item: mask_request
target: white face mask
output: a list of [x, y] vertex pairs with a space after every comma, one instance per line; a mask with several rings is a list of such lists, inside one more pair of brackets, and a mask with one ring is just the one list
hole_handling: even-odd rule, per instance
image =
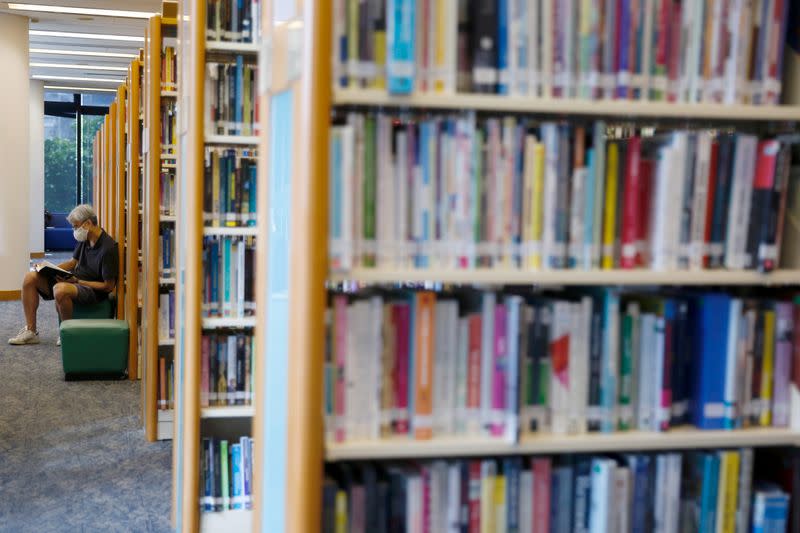
[[73, 234], [75, 239], [79, 242], [83, 242], [87, 240], [88, 236], [88, 229], [87, 229], [83, 227], [80, 227], [73, 230]]

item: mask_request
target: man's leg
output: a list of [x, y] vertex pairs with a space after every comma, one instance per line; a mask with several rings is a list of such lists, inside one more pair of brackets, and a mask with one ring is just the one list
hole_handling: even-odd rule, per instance
[[54, 285], [54, 294], [57, 310], [62, 321], [68, 320], [72, 318], [73, 308], [73, 303], [78, 295], [78, 290], [75, 284], [61, 282]]
[[24, 278], [22, 289], [22, 297], [24, 312], [28, 329], [35, 332], [37, 331], [37, 313], [40, 296], [39, 292], [40, 290], [47, 294], [50, 290], [47, 279], [35, 272], [28, 272]]

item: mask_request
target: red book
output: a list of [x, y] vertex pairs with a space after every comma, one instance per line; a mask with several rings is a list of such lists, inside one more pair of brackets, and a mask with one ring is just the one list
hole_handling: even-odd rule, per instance
[[655, 23], [656, 40], [655, 45], [655, 72], [663, 76], [665, 84], [662, 88], [656, 84], [655, 91], [663, 95], [660, 99], [667, 99], [667, 89], [666, 85], [667, 65], [669, 49], [670, 29], [670, 21], [672, 9], [672, 0], [656, 0], [660, 2]]
[[481, 528], [480, 524], [481, 512], [481, 460], [471, 460], [469, 463], [469, 476], [468, 523], [468, 533], [481, 533]]
[[346, 440], [345, 420], [346, 410], [345, 402], [346, 392], [346, 368], [345, 368], [347, 348], [347, 296], [337, 294], [334, 298], [334, 352], [333, 356], [336, 367], [336, 380], [334, 386], [334, 433], [336, 442], [342, 442]]
[[407, 434], [409, 430], [408, 397], [409, 384], [409, 339], [410, 313], [408, 304], [403, 303], [394, 305], [392, 311], [396, 336], [396, 359], [393, 378], [395, 395], [394, 406], [395, 413], [393, 423], [395, 434]]
[[551, 460], [548, 458], [533, 458], [531, 461], [531, 468], [533, 472], [534, 481], [532, 506], [533, 528], [532, 533], [549, 533], [550, 529], [550, 524]]
[[667, 63], [668, 83], [667, 100], [671, 102], [678, 100], [678, 90], [680, 78], [681, 38], [681, 2], [673, 2], [668, 27], [664, 30], [669, 33], [668, 42]]
[[209, 373], [210, 375], [209, 362], [210, 347], [211, 339], [207, 336], [203, 336], [201, 339], [201, 395], [201, 406], [206, 408], [209, 404], [209, 394], [210, 390], [209, 381]]
[[650, 255], [648, 243], [650, 232], [650, 217], [652, 201], [654, 160], [648, 159], [640, 159], [639, 172], [640, 185], [639, 220], [637, 227], [638, 232], [636, 245], [637, 247], [636, 266], [642, 267], [650, 263]]
[[478, 312], [470, 315], [468, 319], [468, 352], [467, 385], [467, 394], [466, 405], [468, 416], [468, 426], [470, 426], [473, 420], [470, 414], [477, 415], [474, 419], [479, 427], [480, 423], [481, 395], [481, 378], [482, 322], [481, 316]]
[[708, 193], [705, 226], [704, 235], [703, 268], [708, 268], [710, 261], [710, 252], [709, 248], [711, 240], [711, 234], [714, 209], [714, 204], [716, 189], [716, 183], [718, 162], [719, 144], [715, 138], [711, 145], [708, 185]]
[[641, 142], [640, 137], [634, 136], [629, 139], [627, 143], [624, 191], [621, 236], [621, 253], [620, 264], [621, 268], [631, 269], [636, 266], [637, 249], [636, 245], [639, 233], [641, 188], [640, 175], [640, 164]]

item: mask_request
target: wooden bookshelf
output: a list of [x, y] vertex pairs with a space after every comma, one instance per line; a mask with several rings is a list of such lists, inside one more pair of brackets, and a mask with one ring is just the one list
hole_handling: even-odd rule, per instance
[[574, 435], [543, 434], [539, 436], [523, 436], [518, 443], [511, 444], [498, 439], [467, 437], [436, 438], [426, 441], [410, 439], [398, 439], [378, 440], [327, 445], [325, 459], [330, 461], [452, 458], [515, 455], [559, 454], [673, 450], [678, 449], [800, 446], [800, 433], [787, 428], [769, 428], [728, 430], [700, 430], [693, 428], [678, 428], [663, 432], [628, 431], [605, 434], [598, 433]]
[[[202, 436], [210, 436], [208, 424], [213, 425], [215, 437], [221, 431], [229, 436], [250, 434], [249, 429], [254, 411], [253, 405], [200, 407], [201, 338], [204, 332], [239, 330], [253, 328], [257, 322], [255, 317], [231, 318], [208, 318], [202, 316], [203, 292], [203, 238], [210, 235], [233, 237], [260, 236], [256, 228], [206, 228], [203, 213], [204, 175], [206, 147], [257, 147], [262, 140], [256, 136], [205, 135], [205, 93], [206, 61], [226, 60], [237, 54], [243, 55], [246, 63], [255, 63], [259, 49], [258, 45], [206, 42], [206, 2], [202, 0], [188, 0], [179, 4], [178, 22], [180, 73], [177, 101], [180, 110], [177, 151], [181, 158], [177, 161], [179, 214], [177, 224], [180, 228], [177, 246], [177, 269], [174, 275], [177, 302], [175, 354], [176, 374], [183, 378], [175, 384], [177, 407], [175, 413], [177, 430], [174, 436], [173, 459], [175, 476], [173, 485], [175, 528], [181, 531], [252, 531], [253, 512], [249, 511], [227, 511], [219, 513], [200, 513], [198, 503], [200, 472], [200, 445]], [[176, 155], [162, 153], [167, 165], [172, 165]]]
[[724, 121], [800, 121], [800, 106], [793, 105], [769, 106], [712, 104], [708, 103], [687, 104], [638, 100], [595, 100], [555, 98], [514, 97], [494, 94], [440, 93], [420, 93], [408, 95], [392, 95], [385, 90], [371, 89], [349, 89], [335, 88], [332, 102], [339, 106], [357, 106], [452, 110], [472, 110], [499, 113], [530, 113], [551, 115], [613, 117], [620, 119], [631, 118], [667, 118]]
[[[117, 105], [115, 147], [115, 160], [114, 189], [115, 193], [114, 206], [114, 237], [117, 242], [118, 250], [118, 270], [116, 296], [116, 317], [120, 319], [125, 318], [125, 310], [126, 288], [125, 282], [126, 254], [126, 204], [127, 142], [126, 138], [127, 122], [127, 84], [121, 84], [117, 90]], [[129, 361], [128, 370], [129, 378], [132, 372], [135, 378], [136, 371], [131, 364], [132, 360], [129, 354]]]
[[129, 66], [127, 85], [128, 104], [127, 109], [128, 134], [127, 139], [127, 195], [128, 203], [126, 225], [126, 238], [128, 245], [125, 264], [125, 278], [127, 299], [125, 315], [129, 325], [130, 334], [129, 343], [129, 379], [138, 379], [140, 370], [139, 321], [139, 309], [138, 305], [140, 262], [139, 205], [141, 201], [139, 192], [140, 182], [140, 113], [141, 65], [138, 59], [134, 59]]
[[768, 273], [752, 271], [708, 270], [686, 270], [663, 272], [642, 269], [590, 270], [543, 270], [539, 271], [500, 269], [400, 269], [360, 268], [344, 272], [332, 272], [327, 279], [334, 283], [350, 281], [368, 284], [387, 284], [405, 282], [414, 283], [433, 282], [453, 284], [520, 285], [573, 286], [600, 286], [609, 285], [642, 286], [666, 285], [673, 286], [767, 286], [800, 285], [800, 270], [778, 270]]
[[173, 432], [163, 431], [163, 427], [170, 422], [160, 419], [162, 410], [158, 410], [159, 356], [167, 350], [171, 351], [170, 345], [164, 343], [165, 333], [159, 331], [159, 297], [161, 288], [174, 283], [174, 275], [163, 272], [160, 264], [161, 252], [160, 234], [167, 215], [161, 214], [161, 185], [162, 165], [167, 155], [173, 160], [178, 161], [178, 154], [165, 154], [161, 138], [162, 104], [168, 102], [170, 93], [161, 89], [162, 62], [164, 58], [165, 39], [175, 37], [177, 28], [173, 18], [156, 15], [150, 18], [145, 38], [143, 88], [144, 96], [143, 152], [144, 158], [143, 213], [143, 230], [142, 245], [144, 262], [143, 273], [145, 286], [143, 315], [144, 319], [143, 327], [144, 377], [143, 387], [146, 437], [149, 441], [160, 439]]

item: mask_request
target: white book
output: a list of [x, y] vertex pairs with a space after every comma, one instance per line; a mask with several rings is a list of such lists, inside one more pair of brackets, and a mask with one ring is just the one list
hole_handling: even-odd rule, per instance
[[705, 12], [705, 16], [711, 20], [711, 44], [710, 51], [708, 51], [710, 64], [711, 78], [704, 80], [703, 93], [702, 98], [704, 102], [721, 102], [722, 84], [723, 80], [719, 66], [720, 60], [720, 48], [723, 44], [722, 40], [723, 26], [725, 22], [723, 19], [723, 0], [718, 0], [712, 3], [712, 13]]
[[613, 526], [609, 531], [629, 532], [631, 527], [631, 521], [632, 483], [631, 472], [628, 467], [620, 466], [616, 466], [614, 473], [614, 493], [613, 497], [614, 509], [612, 513]]
[[492, 418], [492, 386], [494, 363], [493, 357], [494, 345], [494, 320], [496, 300], [496, 294], [487, 291], [483, 296], [481, 326], [482, 330], [481, 340], [481, 429], [486, 435], [490, 434]]
[[737, 104], [738, 63], [740, 59], [740, 51], [744, 47], [742, 27], [743, 11], [745, 7], [745, 0], [728, 0], [728, 9], [727, 16], [723, 22], [723, 31], [728, 37], [728, 48], [727, 53], [724, 59], [723, 69], [722, 90], [722, 102], [726, 104]]
[[702, 50], [704, 26], [704, 6], [705, 2], [695, 2], [687, 6], [695, 8], [686, 10], [688, 16], [690, 20], [690, 27], [688, 56], [686, 59], [687, 86], [688, 92], [686, 101], [692, 103], [701, 101], [702, 97], [703, 82], [702, 75]]
[[540, 43], [541, 39], [540, 16], [543, 0], [527, 0], [527, 23], [526, 27], [527, 31], [525, 36], [527, 40], [528, 63], [527, 74], [528, 78], [527, 82], [528, 94], [530, 96], [536, 97], [540, 95], [541, 81], [541, 50]]
[[670, 482], [668, 497], [668, 510], [667, 533], [678, 533], [679, 527], [680, 497], [682, 461], [682, 454], [678, 453], [672, 453], [668, 455]]
[[[550, 398], [552, 433], [557, 434], [567, 434], [570, 430], [568, 421], [570, 401], [569, 367], [560, 372], [551, 371]], [[555, 341], [560, 338], [565, 336], [569, 337], [572, 329], [571, 303], [563, 301], [555, 301], [553, 305], [553, 319], [551, 327], [551, 341]]]
[[447, 465], [447, 479], [446, 483], [447, 497], [447, 508], [444, 527], [440, 530], [449, 533], [460, 533], [461, 529], [460, 525], [461, 513], [461, 468], [459, 462], [453, 462]]
[[654, 533], [667, 533], [667, 492], [669, 483], [668, 476], [669, 465], [667, 455], [663, 453], [656, 456], [656, 473], [654, 501]]
[[708, 200], [709, 173], [713, 133], [709, 131], [703, 131], [696, 134], [696, 147], [694, 173], [694, 185], [690, 232], [691, 246], [689, 258], [689, 268], [694, 269], [703, 269], [703, 259], [706, 253], [705, 233], [706, 225], [706, 216]]
[[577, 268], [584, 264], [584, 214], [585, 208], [584, 204], [585, 196], [584, 188], [586, 185], [586, 181], [588, 170], [587, 166], [573, 169], [571, 184], [571, 195], [569, 208], [570, 212], [569, 227], [569, 245], [568, 250], [569, 264], [573, 265]]
[[394, 169], [393, 194], [396, 201], [394, 232], [394, 249], [396, 253], [394, 260], [395, 265], [399, 268], [411, 266], [411, 254], [408, 246], [409, 228], [409, 207], [410, 171], [408, 157], [408, 139], [405, 131], [397, 131], [395, 139], [396, 149]]
[[688, 159], [692, 151], [689, 146], [690, 139], [688, 133], [684, 131], [674, 132], [673, 150], [672, 155], [673, 159], [671, 168], [673, 173], [670, 179], [670, 196], [669, 201], [670, 217], [667, 222], [667, 247], [674, 250], [675, 261], [668, 264], [671, 269], [679, 268], [688, 251], [682, 245], [681, 233], [682, 225], [682, 216], [687, 184], [690, 180], [691, 172], [691, 163]]
[[570, 398], [568, 430], [571, 434], [586, 433], [587, 427], [588, 393], [589, 383], [589, 344], [592, 310], [592, 298], [586, 295], [579, 303], [570, 304], [571, 320], [570, 334], [569, 373], [569, 384]]
[[653, 395], [652, 390], [652, 378], [654, 363], [654, 350], [652, 350], [656, 318], [652, 313], [642, 313], [640, 320], [640, 357], [638, 371], [638, 386], [637, 401], [635, 405], [636, 413], [636, 428], [641, 431], [650, 431], [654, 429], [653, 422], [655, 415], [654, 406], [652, 402]]
[[730, 198], [725, 245], [725, 267], [729, 269], [740, 269], [744, 268], [745, 253], [747, 240], [747, 230], [749, 226], [750, 204], [754, 174], [755, 154], [757, 147], [757, 139], [754, 135], [738, 134], [736, 139]]
[[542, 5], [540, 22], [541, 52], [540, 75], [541, 92], [540, 96], [544, 98], [548, 98], [553, 96], [552, 90], [553, 84], [553, 37], [552, 26], [554, 18], [554, 2], [558, 0], [540, 0]]
[[370, 426], [370, 439], [380, 439], [382, 387], [383, 383], [382, 352], [382, 338], [383, 300], [380, 296], [373, 296], [370, 300], [370, 318], [369, 357], [371, 361], [370, 370], [370, 381], [371, 385], [370, 396], [373, 400], [369, 402]]
[[555, 233], [557, 216], [557, 182], [559, 178], [557, 173], [558, 157], [558, 132], [556, 123], [545, 123], [540, 127], [543, 139], [545, 156], [542, 234], [542, 252], [543, 266], [546, 270], [551, 268], [550, 257], [556, 250], [556, 237]]
[[446, 531], [447, 526], [448, 508], [448, 466], [446, 462], [442, 460], [436, 460], [430, 466], [430, 491], [429, 495], [430, 511], [429, 522], [431, 531]]
[[532, 470], [522, 470], [520, 474], [519, 501], [518, 505], [519, 513], [519, 532], [529, 532], [533, 531], [533, 492], [534, 476]]
[[446, 333], [446, 346], [445, 369], [446, 374], [445, 383], [446, 417], [443, 424], [445, 433], [449, 435], [454, 434], [456, 429], [457, 409], [458, 366], [459, 362], [459, 358], [458, 303], [455, 301], [448, 301], [446, 309], [447, 326]]
[[590, 481], [591, 485], [590, 494], [589, 520], [590, 524], [589, 530], [593, 533], [614, 533], [610, 528], [613, 512], [614, 482], [616, 465], [612, 459], [599, 458], [592, 460]]
[[468, 353], [469, 349], [468, 342], [469, 333], [468, 318], [459, 318], [457, 324], [457, 331], [456, 376], [455, 381], [456, 385], [455, 412], [455, 424], [454, 433], [458, 435], [462, 435], [466, 433], [466, 426], [467, 414], [466, 410], [467, 388], [468, 362]]
[[748, 533], [748, 529], [751, 503], [751, 492], [753, 465], [753, 448], [744, 448], [740, 450], [740, 458], [739, 481], [738, 485], [739, 491], [737, 500], [736, 521], [736, 533]]
[[411, 474], [407, 479], [407, 502], [406, 500], [407, 533], [423, 533], [424, 516], [423, 515], [423, 505], [422, 501], [423, 497], [422, 482], [422, 477], [418, 474]]
[[728, 420], [735, 421], [738, 415], [738, 408], [737, 404], [738, 394], [737, 372], [740, 361], [738, 355], [740, 345], [739, 341], [740, 335], [739, 329], [740, 319], [742, 312], [742, 299], [732, 299], [730, 305], [730, 311], [728, 325], [728, 336], [726, 348], [726, 365], [724, 371], [725, 376], [724, 395], [724, 417]]

